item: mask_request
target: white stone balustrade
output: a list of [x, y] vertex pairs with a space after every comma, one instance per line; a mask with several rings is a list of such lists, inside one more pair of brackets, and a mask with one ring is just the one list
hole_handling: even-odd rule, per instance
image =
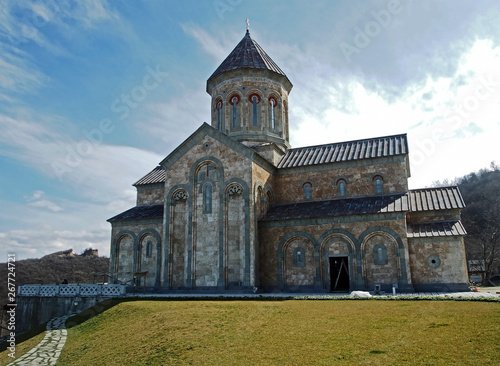
[[43, 285], [37, 284], [39, 285], [20, 285], [18, 288], [18, 296], [32, 296], [51, 297], [55, 296], [64, 297], [70, 297], [79, 296], [83, 297], [102, 296], [121, 296], [126, 294], [125, 285], [117, 284], [79, 284]]

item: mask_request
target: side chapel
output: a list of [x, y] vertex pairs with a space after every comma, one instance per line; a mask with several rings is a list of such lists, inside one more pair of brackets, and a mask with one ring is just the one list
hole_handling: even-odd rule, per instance
[[395, 286], [402, 292], [425, 291], [468, 291], [468, 279], [463, 238], [466, 233], [459, 217], [465, 204], [457, 187], [408, 190], [410, 171], [407, 135], [403, 134], [296, 148], [291, 148], [289, 138], [288, 97], [293, 85], [286, 75], [251, 36], [247, 28], [245, 36], [208, 79], [206, 89], [211, 98], [211, 124], [204, 123], [153, 169], [134, 184], [137, 190], [136, 206], [107, 220], [112, 225], [110, 259], [111, 282], [132, 285], [139, 275], [151, 292], [342, 292], [379, 289], [389, 291]]

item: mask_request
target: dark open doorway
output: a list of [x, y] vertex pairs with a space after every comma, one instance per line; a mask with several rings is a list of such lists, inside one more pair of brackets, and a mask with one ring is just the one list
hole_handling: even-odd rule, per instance
[[330, 273], [330, 292], [349, 292], [349, 278], [348, 257], [329, 257]]

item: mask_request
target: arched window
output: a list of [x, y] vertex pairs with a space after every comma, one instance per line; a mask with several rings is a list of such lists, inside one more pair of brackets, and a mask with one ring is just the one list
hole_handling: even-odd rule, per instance
[[252, 105], [252, 125], [254, 126], [258, 126], [260, 118], [259, 117], [259, 110], [258, 105], [260, 102], [260, 96], [257, 94], [252, 94], [249, 96], [249, 100]]
[[219, 100], [216, 105], [217, 115], [217, 127], [219, 131], [222, 131], [223, 128], [222, 123], [222, 102], [223, 101]]
[[305, 251], [302, 249], [304, 248], [297, 247], [299, 248], [295, 248], [293, 254], [293, 265], [296, 266], [301, 267], [305, 266]]
[[232, 106], [232, 114], [231, 118], [232, 122], [232, 127], [239, 127], [238, 120], [238, 105], [240, 101], [240, 99], [238, 95], [233, 95], [230, 99], [230, 103]]
[[272, 204], [273, 201], [271, 192], [269, 191], [267, 191], [266, 196], [266, 212], [271, 208]]
[[312, 184], [308, 182], [304, 183], [303, 185], [304, 199], [308, 200], [312, 199]]
[[337, 193], [339, 197], [342, 197], [346, 196], [346, 181], [343, 179], [339, 179], [337, 182]]
[[274, 110], [277, 104], [275, 99], [276, 98], [273, 97], [269, 98], [270, 108], [270, 121], [271, 129], [273, 129], [273, 131], [276, 127], [275, 114], [275, 110]]
[[149, 258], [152, 256], [152, 244], [151, 240], [148, 240], [146, 244], [146, 257]]
[[205, 184], [203, 188], [203, 212], [206, 213], [211, 213], [212, 211], [212, 186], [209, 184]]
[[383, 178], [379, 175], [378, 175], [373, 178], [374, 186], [374, 193], [377, 194], [382, 194], [383, 192]]
[[378, 243], [373, 248], [373, 254], [374, 264], [379, 265], [389, 264], [388, 263], [387, 253], [387, 249], [384, 244]]

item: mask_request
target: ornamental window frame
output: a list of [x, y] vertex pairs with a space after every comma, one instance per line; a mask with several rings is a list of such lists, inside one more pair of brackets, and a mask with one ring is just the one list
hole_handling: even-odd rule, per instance
[[302, 184], [303, 195], [305, 200], [312, 200], [312, 189], [313, 185], [311, 181], [307, 181]]
[[220, 131], [224, 130], [223, 129], [223, 106], [224, 106], [222, 98], [221, 99], [220, 97], [216, 99], [215, 106], [216, 111], [217, 129]]
[[202, 193], [203, 209], [203, 213], [212, 213], [213, 190], [212, 184], [210, 183], [205, 183], [202, 188]]
[[293, 266], [296, 267], [305, 267], [305, 252], [303, 248], [302, 247], [298, 247], [294, 249], [293, 254]]
[[146, 258], [151, 258], [152, 256], [152, 248], [153, 244], [151, 240], [148, 240], [146, 243], [146, 251], [145, 249]]
[[382, 243], [377, 243], [373, 248], [373, 256], [374, 264], [377, 265], [387, 265], [388, 263], [387, 247]]
[[260, 120], [259, 115], [260, 115], [259, 110], [260, 110], [259, 105], [261, 101], [261, 97], [257, 92], [256, 94], [255, 92], [248, 95], [248, 101], [249, 101], [251, 105], [252, 115], [252, 126], [257, 128], [260, 124]]
[[271, 130], [276, 130], [277, 126], [276, 121], [276, 115], [275, 108], [277, 107], [278, 103], [277, 98], [273, 95], [272, 95], [268, 97], [268, 100], [270, 108], [270, 126]]
[[379, 195], [383, 194], [384, 192], [384, 180], [382, 175], [380, 174], [375, 174], [372, 179], [373, 184], [374, 194]]
[[238, 117], [239, 119], [238, 112], [238, 106], [241, 100], [241, 98], [239, 94], [233, 93], [229, 98], [229, 103], [232, 107], [231, 114], [231, 127], [234, 128], [239, 128], [240, 126], [238, 122]]
[[347, 179], [345, 178], [339, 178], [335, 183], [335, 185], [337, 189], [337, 196], [340, 197], [346, 197], [347, 195]]

